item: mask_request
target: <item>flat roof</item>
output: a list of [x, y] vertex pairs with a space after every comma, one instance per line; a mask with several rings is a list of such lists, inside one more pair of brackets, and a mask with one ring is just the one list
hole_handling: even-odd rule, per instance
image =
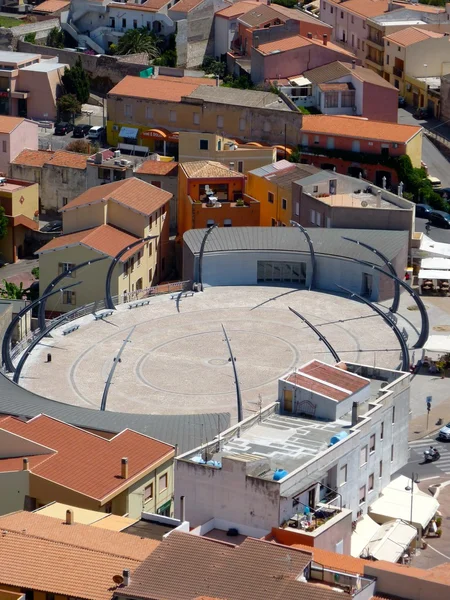
[[188, 98], [194, 98], [217, 103], [249, 107], [270, 109], [275, 110], [291, 111], [291, 109], [283, 102], [279, 96], [270, 92], [266, 92], [251, 90], [245, 90], [223, 87], [215, 87], [200, 85], [188, 95]]
[[[372, 193], [362, 191], [358, 193], [354, 192], [317, 197], [317, 200], [333, 207], [360, 208], [373, 208], [399, 210], [410, 210], [395, 205], [382, 197], [378, 200], [378, 196]], [[315, 197], [315, 194], [309, 194], [305, 189], [304, 191], [309, 195]]]
[[0, 51], [0, 63], [9, 63], [18, 64], [32, 60], [39, 59], [41, 58], [41, 54], [19, 52], [7, 51]]
[[57, 63], [46, 60], [23, 68], [22, 71], [45, 72], [47, 73], [69, 66], [65, 63]]

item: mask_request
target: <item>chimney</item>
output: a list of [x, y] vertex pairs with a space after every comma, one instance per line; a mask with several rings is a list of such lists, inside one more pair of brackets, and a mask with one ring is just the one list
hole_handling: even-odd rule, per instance
[[352, 60], [352, 70], [356, 69], [355, 68], [356, 62], [355, 60]]
[[313, 34], [310, 32], [307, 33], [307, 38], [310, 39], [314, 38], [313, 37]]
[[323, 45], [326, 46], [327, 46], [328, 41], [327, 40], [327, 36], [328, 38], [327, 34], [323, 34]]
[[128, 458], [125, 457], [121, 459], [121, 478], [123, 479], [127, 479], [128, 477]]
[[23, 469], [21, 470], [28, 471], [29, 469], [29, 459], [27, 458], [23, 458]]
[[66, 522], [65, 520], [66, 525], [72, 525], [73, 523], [73, 511], [69, 509], [67, 510], [66, 511]]
[[180, 496], [180, 518], [181, 522], [184, 522], [186, 520], [185, 515], [185, 496], [183, 495], [184, 496]]
[[358, 404], [357, 402], [353, 402], [352, 406], [351, 421], [351, 426], [353, 427], [357, 424], [358, 420], [358, 416], [357, 414], [358, 408]]
[[128, 569], [124, 569], [122, 573], [123, 579], [123, 585], [125, 586], [129, 586], [130, 584], [130, 570]]
[[258, 36], [254, 36], [253, 41], [253, 46], [256, 50], [259, 46], [259, 38]]

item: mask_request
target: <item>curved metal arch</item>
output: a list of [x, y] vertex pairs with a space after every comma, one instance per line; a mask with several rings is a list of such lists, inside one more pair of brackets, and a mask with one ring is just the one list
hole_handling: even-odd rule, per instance
[[238, 422], [241, 422], [243, 419], [243, 411], [242, 400], [239, 381], [236, 367], [235, 363], [235, 359], [232, 351], [231, 344], [226, 331], [224, 325], [222, 324], [223, 331], [228, 348], [230, 357], [230, 361], [232, 365], [234, 375], [236, 391], [237, 400]]
[[207, 240], [212, 231], [218, 227], [218, 224], [214, 224], [207, 230], [202, 240], [199, 255], [199, 281], [200, 291], [204, 291], [203, 282], [203, 262], [204, 252]]
[[[105, 260], [109, 256], [105, 256], [99, 258], [87, 261], [74, 266], [73, 268], [65, 270], [51, 281], [45, 289], [42, 295], [43, 297], [55, 287], [61, 280], [84, 267], [99, 261]], [[46, 327], [45, 318], [45, 314], [46, 298], [39, 304], [38, 318], [38, 322], [39, 328], [42, 332]]]
[[14, 372], [13, 379], [14, 383], [18, 384], [20, 379], [21, 373], [25, 364], [25, 363], [33, 350], [40, 342], [43, 338], [47, 336], [52, 330], [61, 324], [82, 309], [79, 307], [75, 309], [54, 320], [49, 326], [45, 327], [40, 332], [27, 348], [20, 359]]
[[336, 362], [340, 362], [340, 357], [324, 335], [320, 333], [320, 331], [302, 315], [292, 308], [288, 307], [290, 311], [300, 318], [307, 326], [311, 328], [318, 337], [320, 341], [324, 343], [336, 361]]
[[314, 286], [315, 275], [316, 269], [316, 262], [314, 249], [312, 240], [305, 228], [301, 225], [295, 221], [290, 220], [290, 224], [298, 228], [304, 235], [307, 241], [309, 247], [311, 262], [311, 266], [312, 270], [309, 288], [309, 292]]
[[[397, 276], [396, 270], [392, 263], [384, 254], [374, 247], [367, 244], [366, 243], [343, 236], [342, 235], [342, 239], [356, 244], [361, 246], [369, 250], [379, 257], [385, 264], [389, 269], [392, 275]], [[394, 281], [395, 285], [394, 297], [390, 312], [394, 313], [398, 311], [399, 304], [400, 300], [400, 287], [398, 281]]]
[[395, 323], [391, 320], [387, 314], [383, 312], [380, 308], [367, 299], [354, 292], [353, 292], [342, 286], [336, 284], [336, 286], [347, 293], [352, 297], [354, 296], [367, 305], [379, 315], [389, 326], [393, 331], [400, 343], [402, 355], [402, 365], [400, 371], [409, 372], [410, 364], [409, 349], [403, 336]]
[[61, 292], [76, 286], [82, 282], [76, 282], [74, 283], [52, 291], [47, 294], [42, 296], [23, 308], [12, 320], [5, 332], [2, 342], [2, 361], [5, 367], [8, 372], [14, 372], [15, 369], [10, 354], [10, 342], [13, 330], [21, 318], [29, 311], [45, 299], [59, 292]]
[[105, 305], [107, 309], [115, 310], [116, 308], [112, 299], [111, 294], [111, 281], [113, 272], [115, 267], [122, 256], [127, 252], [134, 247], [138, 245], [146, 242], [157, 237], [158, 236], [147, 236], [136, 241], [128, 245], [120, 250], [113, 259], [109, 268], [107, 274], [105, 282]]
[[419, 295], [407, 284], [399, 278], [379, 267], [378, 266], [366, 261], [362, 261], [358, 259], [350, 259], [355, 262], [371, 268], [397, 281], [413, 298], [420, 312], [422, 321], [421, 330], [419, 337], [413, 348], [422, 348], [428, 339], [429, 333], [429, 320], [426, 308]]

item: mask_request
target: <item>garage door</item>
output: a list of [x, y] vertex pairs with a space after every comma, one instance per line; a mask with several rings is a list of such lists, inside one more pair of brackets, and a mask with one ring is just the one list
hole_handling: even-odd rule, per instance
[[304, 284], [306, 283], [306, 263], [300, 262], [268, 261], [258, 261], [257, 266], [257, 280], [263, 282], [288, 282]]

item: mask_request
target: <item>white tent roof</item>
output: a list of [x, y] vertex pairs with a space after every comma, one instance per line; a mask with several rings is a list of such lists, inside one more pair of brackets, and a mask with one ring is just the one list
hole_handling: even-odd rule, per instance
[[429, 258], [423, 258], [421, 262], [421, 269], [444, 270], [450, 270], [450, 258], [431, 257]]
[[370, 541], [377, 533], [380, 527], [369, 515], [365, 515], [357, 521], [355, 529], [352, 534], [351, 539], [351, 556], [359, 558]]
[[429, 237], [423, 234], [421, 239], [420, 250], [421, 254], [428, 254], [432, 256], [439, 256], [447, 258], [450, 258], [450, 244], [436, 242]]
[[442, 270], [420, 269], [418, 276], [419, 279], [429, 279], [434, 280], [441, 279], [446, 280], [450, 279], [450, 271]]
[[380, 526], [378, 530], [366, 546], [365, 551], [365, 556], [370, 556], [378, 560], [386, 560], [390, 562], [396, 563], [404, 553], [417, 534], [417, 529], [404, 521], [397, 519], [398, 520], [389, 521]]
[[[381, 496], [369, 507], [370, 516], [380, 524], [386, 523], [386, 521], [394, 519], [402, 519], [411, 513], [411, 491], [404, 489], [411, 485], [411, 480], [404, 476], [399, 476], [383, 489]], [[431, 496], [420, 491], [415, 483], [413, 486], [413, 507], [412, 524], [417, 527], [425, 528], [438, 510], [439, 504], [437, 500]]]
[[427, 340], [424, 346], [424, 352], [431, 352], [450, 353], [450, 335], [430, 335]]

